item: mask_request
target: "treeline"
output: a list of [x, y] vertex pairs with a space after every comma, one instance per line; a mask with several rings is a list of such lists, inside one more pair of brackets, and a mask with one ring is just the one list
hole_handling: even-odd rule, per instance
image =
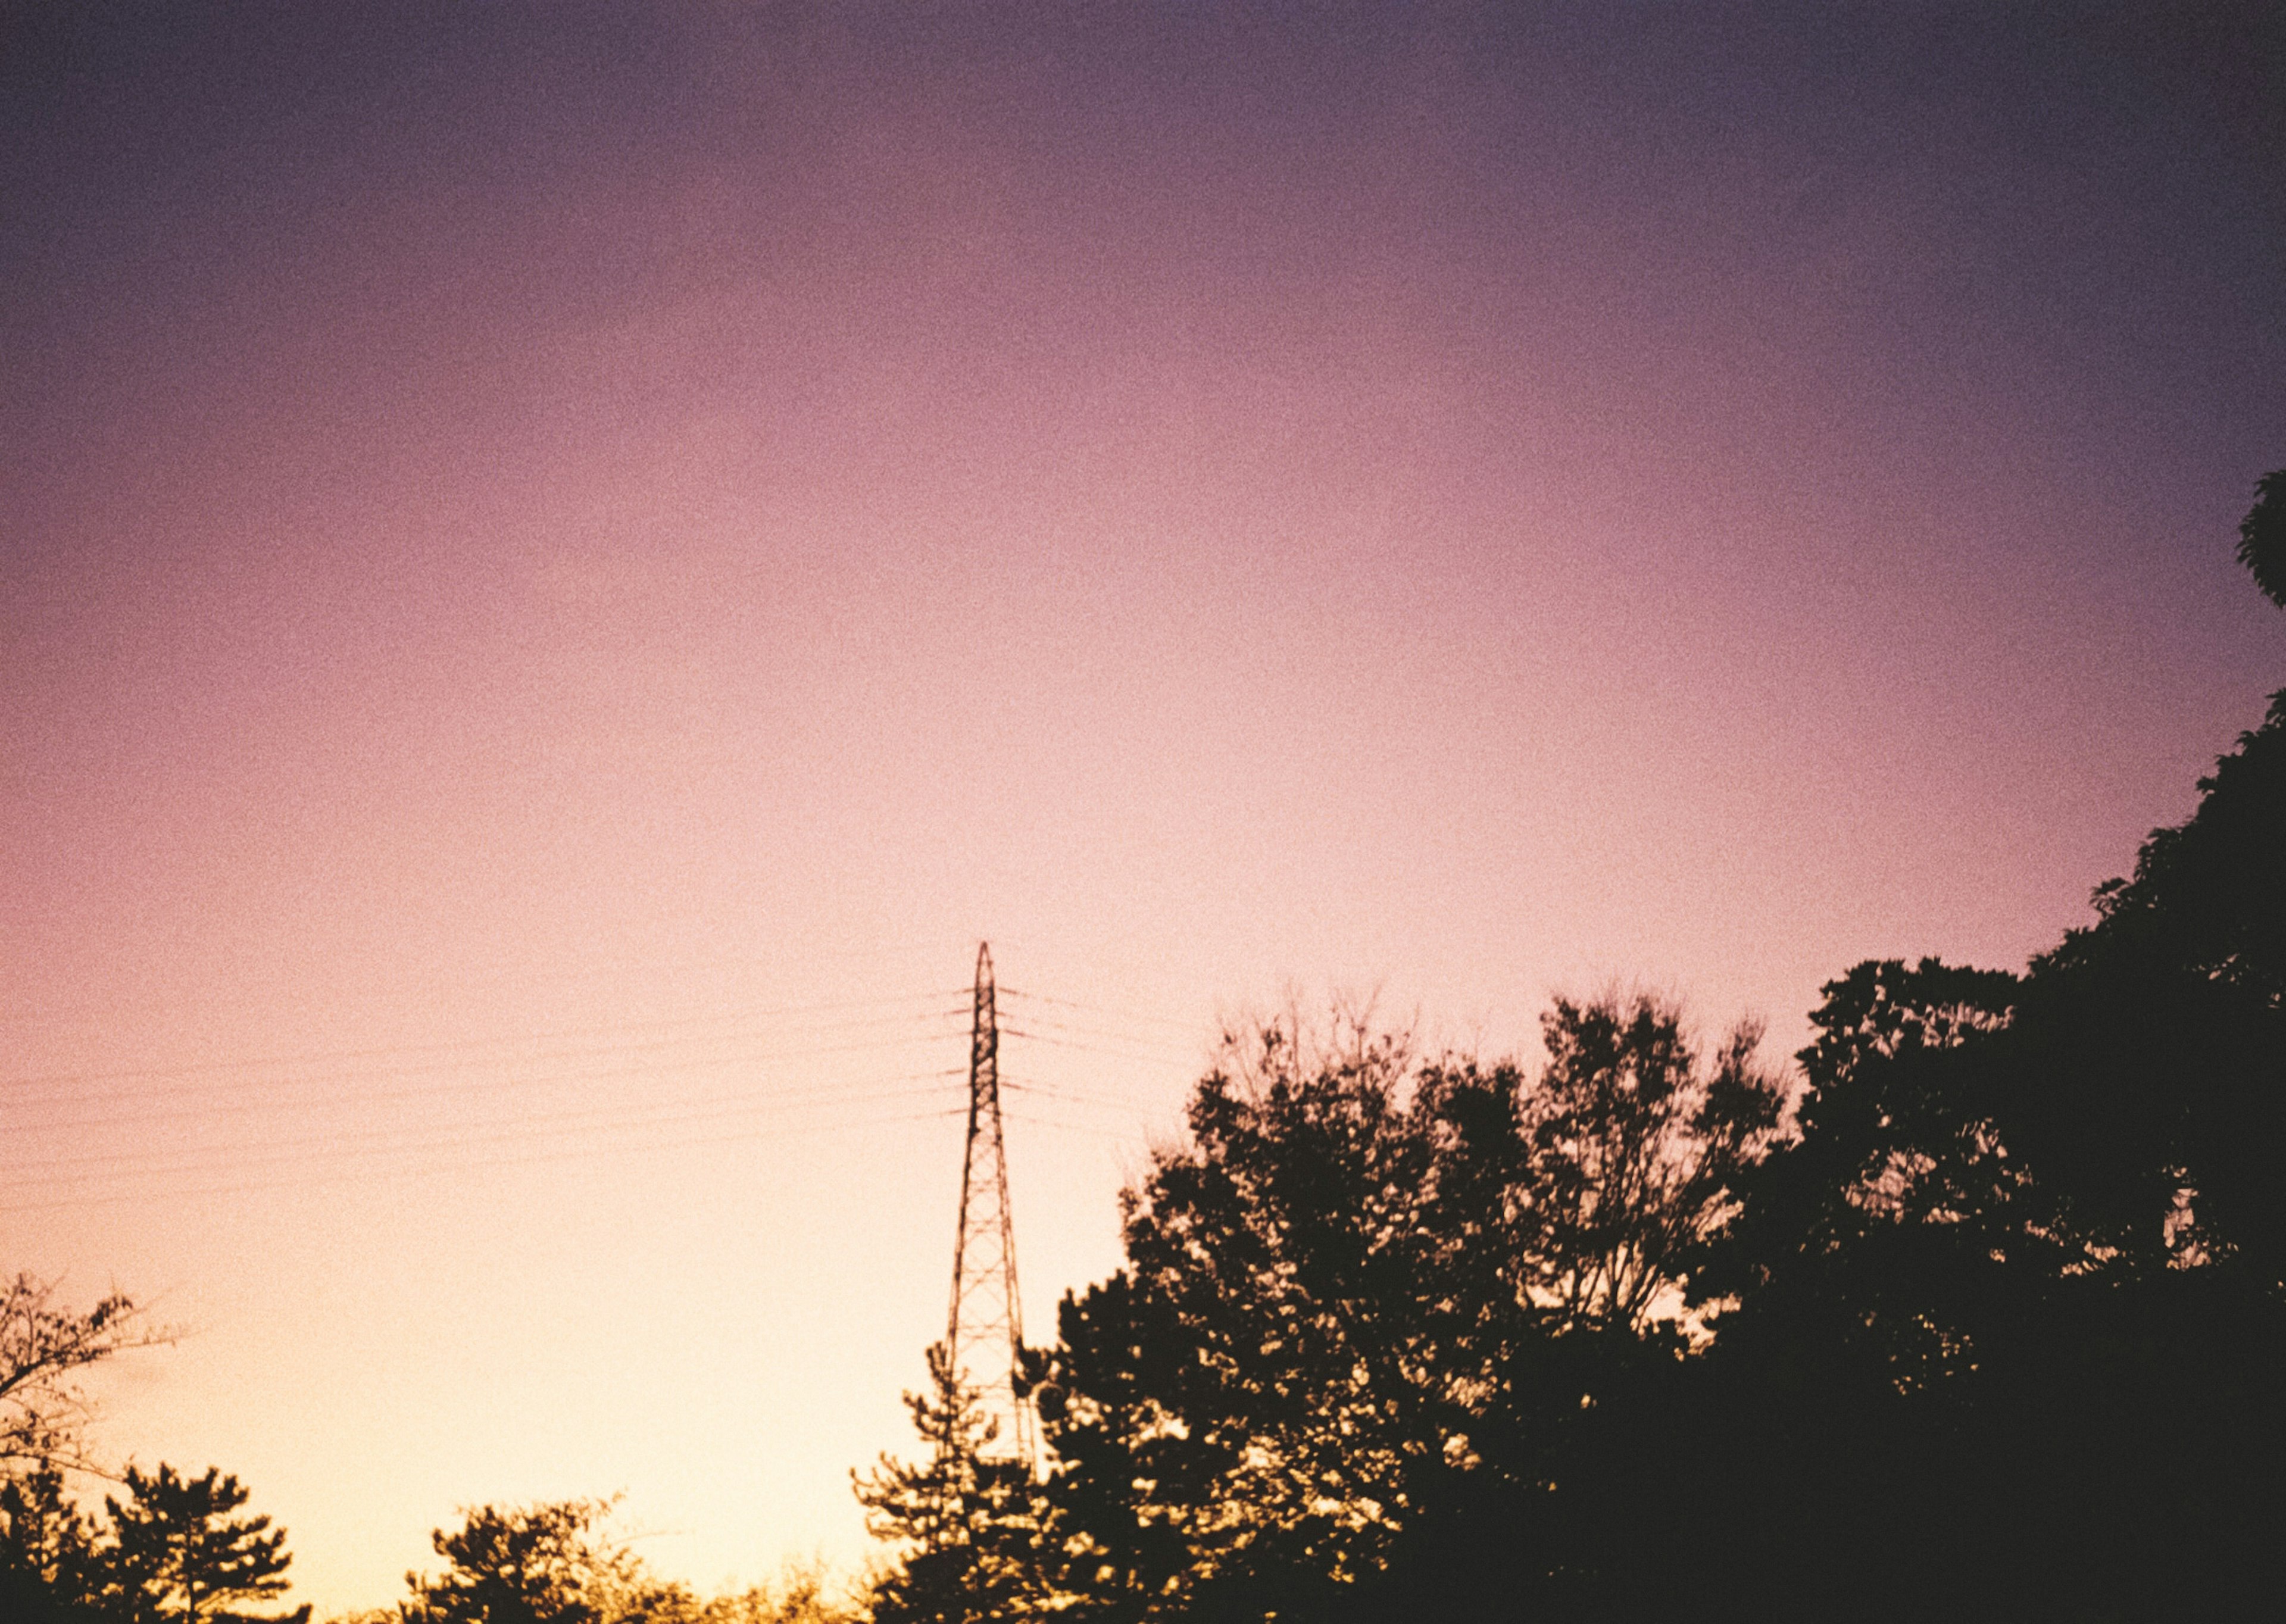
[[[52, 1465], [20, 1470], [0, 1483], [0, 1620], [8, 1624], [309, 1624], [311, 1606], [283, 1607], [288, 1588], [286, 1534], [265, 1517], [235, 1517], [248, 1491], [214, 1468], [191, 1479], [163, 1465], [153, 1476], [125, 1469], [126, 1499], [106, 1494], [99, 1522], [83, 1512]], [[331, 1624], [859, 1624], [822, 1569], [792, 1567], [778, 1583], [703, 1597], [682, 1582], [658, 1578], [608, 1526], [612, 1501], [576, 1500], [516, 1507], [483, 1506], [466, 1510], [461, 1526], [431, 1534], [443, 1569], [406, 1574], [407, 1596], [391, 1606], [335, 1617]]]
[[[164, 1462], [148, 1475], [131, 1464], [115, 1475], [91, 1455], [84, 1435], [92, 1412], [78, 1384], [84, 1371], [132, 1351], [175, 1339], [117, 1292], [83, 1311], [59, 1305], [51, 1283], [20, 1273], [0, 1283], [0, 1624], [309, 1624], [311, 1607], [289, 1604], [288, 1533], [265, 1516], [242, 1516], [250, 1491], [216, 1467], [193, 1477]], [[407, 1573], [404, 1597], [392, 1605], [335, 1618], [329, 1624], [856, 1624], [862, 1612], [819, 1566], [791, 1565], [778, 1582], [708, 1596], [655, 1574], [611, 1528], [614, 1501], [575, 1500], [532, 1505], [465, 1509], [461, 1526], [431, 1533], [440, 1571]], [[111, 1484], [94, 1514], [67, 1478]]]
[[[0, 1481], [0, 1518], [7, 1536], [0, 1550], [0, 1615], [20, 1624], [62, 1624], [79, 1619], [134, 1624], [172, 1618], [236, 1624], [245, 1604], [273, 1603], [287, 1592], [285, 1537], [265, 1517], [234, 1517], [248, 1497], [236, 1478], [211, 1469], [198, 1478], [185, 1478], [165, 1465], [148, 1477], [131, 1466], [124, 1473], [125, 1496], [106, 1495], [100, 1525], [91, 1521], [66, 1491], [61, 1471], [43, 1463]], [[306, 1624], [310, 1608], [268, 1616]]]
[[[236, 1478], [211, 1466], [195, 1477], [163, 1462], [149, 1474], [130, 1464], [115, 1473], [92, 1456], [85, 1438], [92, 1411], [78, 1383], [89, 1368], [175, 1337], [115, 1291], [84, 1311], [59, 1305], [52, 1283], [20, 1273], [0, 1282], [0, 1624], [310, 1624], [311, 1606], [289, 1603], [288, 1533], [265, 1516], [243, 1515], [251, 1494]], [[331, 1619], [327, 1624], [861, 1624], [863, 1610], [820, 1565], [790, 1565], [776, 1582], [707, 1596], [654, 1573], [611, 1525], [616, 1501], [581, 1499], [528, 1505], [468, 1507], [458, 1527], [431, 1533], [439, 1569], [406, 1573], [405, 1596], [392, 1604]], [[111, 1485], [94, 1511], [70, 1479]]]
[[[2131, 875], [2097, 888], [2096, 918], [2017, 974], [1902, 959], [1860, 964], [1828, 983], [1791, 1078], [1760, 1066], [1751, 1030], [1701, 1049], [1673, 1006], [1642, 997], [1554, 1005], [1540, 1069], [1431, 1055], [1354, 1026], [1315, 1045], [1284, 1023], [1236, 1039], [1190, 1101], [1188, 1144], [1157, 1153], [1126, 1201], [1123, 1269], [1061, 1305], [1058, 1341], [1031, 1365], [1048, 1459], [1038, 1479], [996, 1461], [976, 1406], [933, 1354], [934, 1389], [911, 1399], [925, 1451], [863, 1479], [859, 1495], [899, 1558], [872, 1593], [874, 1621], [1649, 1619], [1675, 1613], [1782, 1619], [2121, 1619], [2244, 1616], [2274, 1587], [2286, 1494], [2286, 692], [2208, 779], [2193, 817], [2148, 838]], [[2286, 606], [2286, 472], [2264, 479], [2240, 540], [2258, 585]]]

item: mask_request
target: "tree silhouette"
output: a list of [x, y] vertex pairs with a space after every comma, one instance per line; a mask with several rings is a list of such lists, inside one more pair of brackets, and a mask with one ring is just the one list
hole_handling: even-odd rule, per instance
[[87, 1466], [79, 1437], [90, 1407], [75, 1378], [79, 1372], [127, 1350], [170, 1340], [169, 1333], [146, 1325], [133, 1300], [114, 1291], [82, 1313], [56, 1308], [53, 1284], [22, 1273], [0, 1287], [0, 1469]]
[[103, 1550], [106, 1611], [124, 1624], [269, 1624], [275, 1619], [308, 1620], [307, 1604], [285, 1615], [245, 1613], [233, 1604], [275, 1602], [289, 1587], [283, 1575], [290, 1562], [284, 1529], [272, 1530], [270, 1518], [232, 1518], [249, 1496], [235, 1478], [211, 1468], [199, 1478], [184, 1478], [163, 1462], [154, 1476], [129, 1467], [124, 1479], [130, 1499], [106, 1498], [112, 1538]]
[[2152, 832], [2132, 874], [2097, 888], [2098, 920], [2036, 962], [2017, 1035], [2022, 1077], [2015, 1131], [2025, 1148], [2074, 1198], [2155, 1256], [2195, 1249], [2213, 1260], [2233, 1255], [2272, 1289], [2286, 1284], [2286, 1189], [2276, 1171], [2286, 1154], [2286, 691], [2273, 698], [2268, 718], [2200, 782], [2201, 803], [2185, 824]]
[[430, 1542], [449, 1565], [442, 1575], [406, 1574], [414, 1598], [401, 1605], [406, 1624], [603, 1624], [630, 1613], [627, 1600], [645, 1589], [639, 1564], [623, 1548], [602, 1537], [599, 1527], [613, 1509], [610, 1500], [576, 1499], [524, 1507], [483, 1506], [466, 1510], [462, 1525], [455, 1532], [433, 1531]]
[[2257, 483], [2257, 501], [2242, 523], [2237, 557], [2249, 569], [2259, 588], [2282, 607], [2286, 607], [2286, 469], [2268, 473]]
[[1683, 1275], [1686, 1255], [1722, 1224], [1739, 1174], [1760, 1160], [1778, 1134], [1784, 1084], [1754, 1063], [1760, 1029], [1742, 1025], [1722, 1044], [1711, 1073], [1700, 1063], [1675, 1008], [1649, 997], [1580, 1004], [1560, 997], [1541, 1022], [1549, 1061], [1537, 1086], [1520, 1097], [1521, 1125], [1530, 1146], [1528, 1205], [1539, 1221], [1527, 1252], [1537, 1268], [1534, 1291], [1556, 1308], [1563, 1323], [1643, 1327]]
[[972, 1624], [1036, 1617], [1043, 1575], [1037, 1551], [1041, 1520], [1036, 1486], [1021, 1462], [984, 1457], [996, 1424], [981, 1412], [977, 1394], [959, 1383], [943, 1344], [927, 1349], [930, 1389], [904, 1398], [926, 1453], [914, 1465], [884, 1455], [874, 1471], [854, 1481], [871, 1534], [897, 1547], [897, 1558], [875, 1585], [869, 1609], [874, 1624]]
[[1699, 1248], [1689, 1291], [1693, 1302], [1736, 1310], [1717, 1319], [1721, 1336], [1733, 1345], [1764, 1335], [1815, 1338], [1827, 1361], [1842, 1359], [1874, 1388], [1919, 1389], [1942, 1380], [1971, 1356], [1971, 1323], [2001, 1259], [2053, 1247], [2041, 1214], [2021, 1203], [2026, 1174], [1998, 1139], [1984, 1052], [2005, 1026], [2017, 995], [2016, 977], [1925, 960], [1865, 962], [1824, 988], [1825, 1001], [1810, 1018], [1819, 1036], [1801, 1055], [1805, 1085], [1796, 1108], [1797, 1137], [1737, 1179], [1743, 1210], [1722, 1236]]
[[662, 1580], [605, 1527], [617, 1500], [584, 1498], [524, 1506], [465, 1508], [458, 1530], [432, 1530], [431, 1545], [449, 1564], [442, 1574], [407, 1573], [411, 1596], [395, 1610], [340, 1620], [338, 1624], [856, 1624], [852, 1613], [828, 1596], [823, 1573], [815, 1567], [792, 1566], [778, 1584], [702, 1598], [683, 1582]]
[[99, 1587], [93, 1533], [83, 1513], [65, 1495], [62, 1474], [53, 1468], [40, 1468], [0, 1481], [0, 1616], [24, 1624], [94, 1624]]
[[[2193, 816], [2146, 840], [2131, 874], [2096, 887], [2096, 918], [2014, 975], [1937, 964], [1864, 963], [1827, 986], [1805, 1066], [1800, 1139], [1740, 1179], [1742, 1213], [1697, 1259], [1691, 1291], [1717, 1315], [1714, 1349], [1659, 1431], [1680, 1458], [1714, 1463], [1689, 1481], [1697, 1504], [1757, 1507], [1665, 1573], [1764, 1598], [1877, 1593], [1898, 1617], [2217, 1615], [2264, 1575], [2286, 1502], [2275, 1469], [2286, 1431], [2274, 1350], [2286, 1339], [2286, 694], [2205, 779]], [[2271, 476], [2242, 536], [2259, 579], [2286, 481]]]
[[1736, 1036], [1707, 1066], [1664, 1005], [1617, 998], [1558, 1005], [1548, 1019], [1550, 1064], [1534, 1085], [1513, 1064], [1415, 1063], [1406, 1043], [1352, 1022], [1319, 1048], [1281, 1023], [1232, 1045], [1193, 1095], [1188, 1146], [1159, 1153], [1127, 1202], [1125, 1270], [1064, 1305], [1043, 1426], [1060, 1462], [1049, 1480], [1048, 1553], [1079, 1616], [1337, 1616], [1398, 1573], [1417, 1589], [1433, 1553], [1496, 1541], [1516, 1579], [1552, 1563], [1549, 1468], [1599, 1399], [1680, 1356], [1681, 1272], [1686, 1250], [1727, 1221], [1731, 1179], [1778, 1130], [1778, 1085], [1752, 1065], [1752, 1034]]

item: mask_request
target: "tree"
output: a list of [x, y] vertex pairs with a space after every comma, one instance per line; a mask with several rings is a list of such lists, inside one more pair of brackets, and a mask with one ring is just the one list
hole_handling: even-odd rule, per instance
[[80, 1435], [91, 1407], [75, 1378], [78, 1373], [127, 1350], [170, 1340], [169, 1333], [147, 1327], [133, 1300], [114, 1291], [82, 1313], [54, 1307], [54, 1286], [28, 1273], [20, 1273], [0, 1289], [0, 1470], [88, 1466]]
[[641, 1617], [646, 1592], [653, 1591], [634, 1556], [601, 1532], [616, 1502], [609, 1500], [577, 1499], [524, 1507], [467, 1509], [460, 1530], [432, 1532], [432, 1546], [450, 1565], [441, 1575], [406, 1574], [414, 1599], [401, 1605], [406, 1624], [607, 1624], [622, 1618]]
[[407, 1573], [412, 1596], [393, 1612], [343, 1620], [340, 1624], [857, 1624], [854, 1615], [828, 1595], [824, 1573], [816, 1566], [792, 1566], [776, 1586], [756, 1586], [739, 1593], [701, 1598], [684, 1583], [658, 1579], [607, 1526], [616, 1499], [573, 1499], [524, 1506], [465, 1508], [457, 1531], [432, 1530], [432, 1546], [449, 1564], [443, 1574]]
[[0, 1481], [0, 1616], [26, 1624], [95, 1624], [99, 1584], [93, 1533], [84, 1515], [66, 1494], [62, 1472], [43, 1466]]
[[[1691, 1481], [1699, 1504], [1755, 1509], [1690, 1553], [1699, 1583], [1777, 1598], [1871, 1589], [1904, 1617], [2208, 1613], [2260, 1573], [2282, 1503], [2273, 1463], [2286, 1432], [2272, 1351], [2286, 1340], [2286, 1298], [2277, 1289], [2274, 1178], [2286, 1037], [2270, 995], [2269, 920], [2247, 915], [2279, 861], [2275, 838], [2258, 839], [2262, 740], [2250, 740], [2187, 825], [2154, 834], [2132, 879], [2098, 889], [2099, 919], [2018, 976], [1923, 961], [1866, 963], [1827, 986], [1805, 1066], [1799, 1139], [1740, 1179], [1743, 1212], [1701, 1256], [1691, 1294], [1727, 1304], [1692, 1406], [1664, 1429], [1682, 1457], [1722, 1463]], [[2224, 785], [2249, 798], [2212, 822]]]
[[1732, 1346], [1764, 1336], [1817, 1338], [1831, 1376], [1838, 1358], [1875, 1387], [1919, 1388], [1943, 1378], [1971, 1357], [1972, 1320], [1998, 1265], [2035, 1250], [2054, 1268], [2056, 1237], [2025, 1198], [2029, 1174], [1998, 1139], [1991, 1069], [1982, 1063], [2019, 997], [2017, 977], [1924, 960], [1864, 962], [1823, 988], [1824, 1001], [1810, 1018], [1819, 1035], [1800, 1055], [1804, 1077], [1793, 1137], [1733, 1179], [1742, 1204], [1735, 1221], [1694, 1250], [1689, 1300], [1713, 1311]]
[[1171, 1603], [1246, 1609], [1323, 1605], [1324, 1591], [1374, 1569], [1441, 1463], [1441, 1438], [1462, 1420], [1422, 1342], [1434, 1316], [1433, 1242], [1412, 1219], [1430, 1178], [1435, 1144], [1428, 1116], [1407, 1088], [1415, 1069], [1405, 1043], [1352, 1022], [1320, 1051], [1290, 1025], [1265, 1026], [1247, 1045], [1232, 1040], [1190, 1102], [1191, 1144], [1155, 1155], [1147, 1178], [1125, 1197], [1126, 1269], [1063, 1307], [1052, 1379], [1067, 1403], [1043, 1428], [1062, 1462], [1051, 1482], [1054, 1549], [1067, 1558], [1062, 1581], [1106, 1617], [1150, 1617]]
[[1525, 1253], [1535, 1265], [1534, 1295], [1556, 1309], [1563, 1323], [1645, 1328], [1662, 1299], [1671, 1313], [1690, 1253], [1724, 1224], [1740, 1175], [1760, 1162], [1778, 1136], [1785, 1085], [1755, 1064], [1761, 1030], [1750, 1023], [1734, 1029], [1718, 1050], [1711, 1072], [1701, 1065], [1674, 1005], [1638, 997], [1583, 1005], [1559, 998], [1541, 1023], [1549, 1061], [1538, 1087], [1520, 1099], [1519, 1127], [1529, 1146], [1529, 1174], [1520, 1196], [1535, 1221]]
[[2268, 717], [2200, 781], [2201, 802], [2183, 824], [2155, 830], [2140, 848], [2133, 873], [2096, 888], [2097, 919], [2034, 963], [2017, 1029], [2022, 1077], [2014, 1131], [2023, 1146], [2073, 1197], [2156, 1254], [2194, 1247], [2213, 1260], [2233, 1256], [2273, 1288], [2286, 1285], [2286, 1197], [2275, 1171], [2286, 1152], [2286, 691], [2273, 697]]
[[0, 1616], [28, 1620], [76, 1620], [89, 1616], [95, 1593], [93, 1537], [85, 1519], [64, 1494], [63, 1470], [92, 1469], [83, 1435], [92, 1407], [76, 1379], [80, 1373], [127, 1350], [170, 1339], [166, 1332], [147, 1327], [131, 1299], [114, 1291], [84, 1312], [59, 1309], [53, 1284], [20, 1273], [0, 1286]]
[[869, 1611], [874, 1624], [969, 1624], [1035, 1617], [1041, 1595], [1041, 1569], [1036, 1552], [1041, 1511], [1029, 1467], [1020, 1462], [984, 1457], [995, 1424], [982, 1415], [976, 1393], [960, 1384], [943, 1344], [927, 1349], [930, 1391], [904, 1397], [926, 1454], [918, 1465], [883, 1455], [875, 1471], [854, 1481], [871, 1535], [895, 1546], [898, 1556], [873, 1587]]
[[1551, 1060], [1533, 1086], [1513, 1064], [1416, 1063], [1407, 1043], [1352, 1021], [1323, 1046], [1280, 1023], [1232, 1044], [1192, 1098], [1189, 1145], [1160, 1153], [1126, 1202], [1126, 1268], [1065, 1305], [1049, 1379], [1062, 1401], [1043, 1421], [1056, 1455], [1044, 1551], [1068, 1607], [1089, 1618], [1336, 1616], [1400, 1573], [1417, 1584], [1453, 1552], [1495, 1548], [1517, 1581], [1557, 1560], [1533, 1531], [1548, 1521], [1551, 1462], [1599, 1399], [1678, 1359], [1683, 1250], [1728, 1221], [1730, 1179], [1778, 1130], [1780, 1088], [1752, 1064], [1752, 1033], [1736, 1035], [1709, 1067], [1684, 1037], [1677, 1013], [1651, 999], [1559, 1002], [1545, 1026]]
[[304, 1624], [311, 1612], [307, 1604], [284, 1615], [246, 1613], [233, 1604], [274, 1602], [290, 1588], [283, 1574], [290, 1564], [284, 1529], [272, 1530], [268, 1516], [232, 1518], [250, 1496], [236, 1478], [212, 1467], [197, 1478], [185, 1478], [163, 1462], [153, 1476], [130, 1466], [124, 1478], [130, 1499], [106, 1496], [112, 1535], [102, 1551], [106, 1610], [122, 1624], [270, 1624], [280, 1617]]
[[2237, 556], [2262, 591], [2282, 607], [2286, 607], [2286, 469], [2268, 473], [2257, 483], [2257, 501], [2242, 523]]

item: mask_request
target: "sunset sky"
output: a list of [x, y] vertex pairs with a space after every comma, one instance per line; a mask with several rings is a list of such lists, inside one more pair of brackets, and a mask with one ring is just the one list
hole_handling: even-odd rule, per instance
[[291, 1533], [299, 1596], [326, 1609], [387, 1603], [460, 1504], [618, 1492], [650, 1561], [702, 1587], [768, 1578], [788, 1552], [863, 1558], [847, 1471], [909, 1442], [899, 1399], [942, 1326], [959, 1166], [966, 983], [981, 939], [1005, 981], [1013, 1200], [1029, 1326], [1117, 1262], [1116, 1190], [1170, 1132], [1222, 1020], [1347, 991], [1439, 1044], [1527, 1049], [1549, 993], [1636, 983], [1678, 994], [1709, 1027], [1758, 1014], [1789, 1052], [1824, 981], [1863, 958], [1927, 954], [2011, 967], [2055, 940], [2286, 680], [2286, 626], [2231, 558], [2257, 477], [2286, 462], [2286, 26], [2261, 5], [450, 5], [0, 8], [0, 1267], [55, 1276], [83, 1304], [116, 1281], [190, 1334], [109, 1372], [99, 1443], [114, 1457], [235, 1471]]

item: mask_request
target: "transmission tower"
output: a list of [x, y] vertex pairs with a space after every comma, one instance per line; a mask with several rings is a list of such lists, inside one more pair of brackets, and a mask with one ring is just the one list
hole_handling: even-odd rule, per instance
[[1029, 1472], [1035, 1459], [1034, 1421], [1019, 1371], [1022, 1333], [997, 1076], [998, 1033], [989, 944], [980, 944], [974, 986], [967, 1126], [946, 1344], [950, 1370], [963, 1387], [975, 1391], [983, 1415], [993, 1423], [993, 1435], [979, 1452], [982, 1457], [1014, 1462]]

